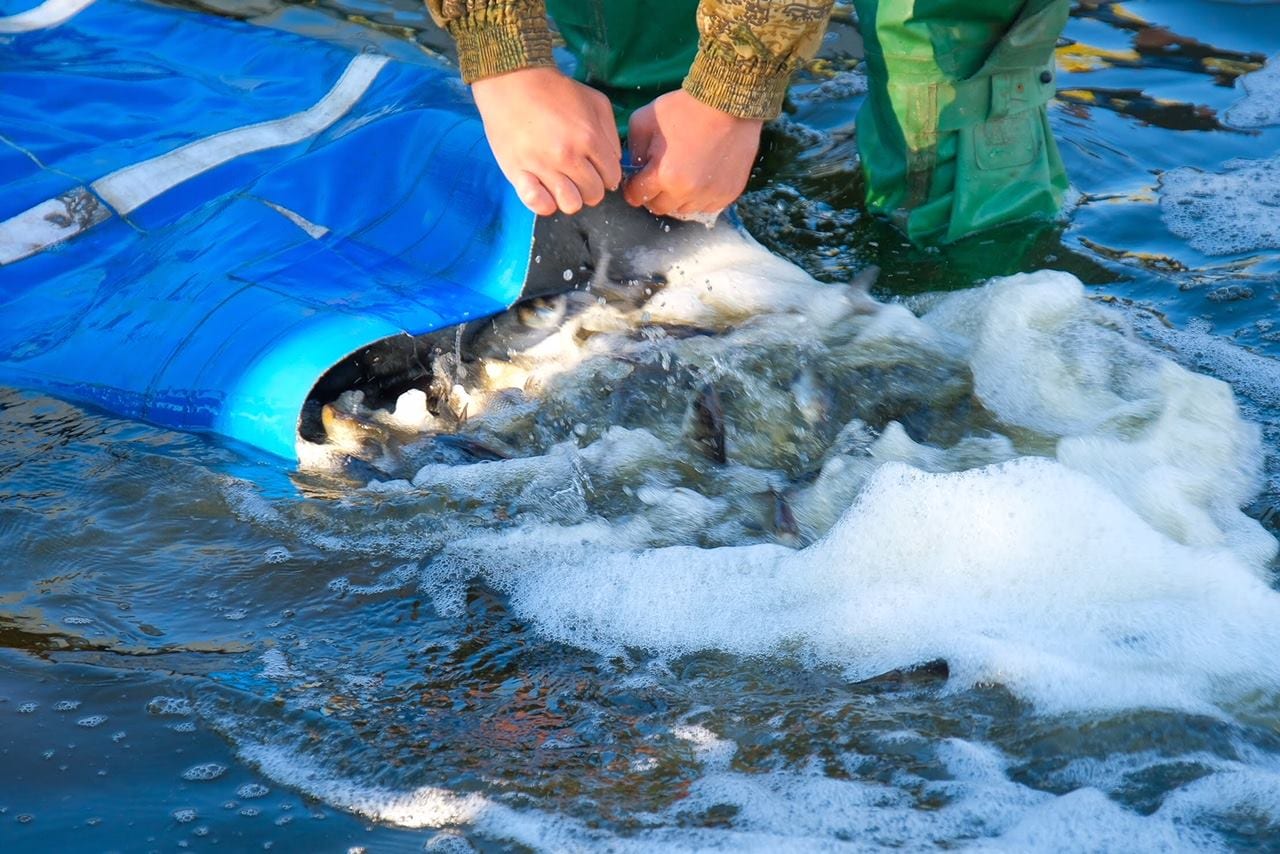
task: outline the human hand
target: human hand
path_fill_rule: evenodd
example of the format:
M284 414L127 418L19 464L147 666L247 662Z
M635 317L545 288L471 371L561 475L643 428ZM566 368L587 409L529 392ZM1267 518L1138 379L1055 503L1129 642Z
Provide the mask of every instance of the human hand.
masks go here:
M644 168L626 182L625 199L634 206L646 206L653 214L685 217L718 213L738 198L745 187L758 150L763 121L735 117L703 103L681 89L664 95L637 111L631 119L629 144L635 162Z
M549 216L559 210L572 215L586 205L592 206L602 201L606 188L613 190L621 184L621 148L610 103L605 95L573 80L554 68L534 67L482 79L472 83L472 94L482 117L489 144L502 171L526 206L540 215Z

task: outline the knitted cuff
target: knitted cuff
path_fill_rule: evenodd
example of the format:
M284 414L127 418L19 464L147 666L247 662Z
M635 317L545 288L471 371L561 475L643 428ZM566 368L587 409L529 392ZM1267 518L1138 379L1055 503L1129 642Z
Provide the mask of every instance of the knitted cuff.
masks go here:
M496 4L450 22L447 29L456 42L463 80L469 84L477 80L525 68L554 66L551 34L543 3Z
M730 50L704 44L700 49L683 83L683 89L698 100L722 111L741 118L772 120L780 114L787 88L795 66L792 62L769 62L754 58L741 58Z

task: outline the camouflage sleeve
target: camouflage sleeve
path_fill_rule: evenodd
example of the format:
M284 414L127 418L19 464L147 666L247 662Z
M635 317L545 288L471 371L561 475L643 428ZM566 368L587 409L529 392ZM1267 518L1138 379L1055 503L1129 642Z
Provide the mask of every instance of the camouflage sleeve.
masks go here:
M544 0L425 0L428 10L437 24L446 29L456 42L463 78L466 83L528 67L553 66L551 35Z
M779 114L788 83L793 73L818 52L834 0L700 0L697 15L700 38L698 53L682 87L697 99L728 113L745 118L773 119Z

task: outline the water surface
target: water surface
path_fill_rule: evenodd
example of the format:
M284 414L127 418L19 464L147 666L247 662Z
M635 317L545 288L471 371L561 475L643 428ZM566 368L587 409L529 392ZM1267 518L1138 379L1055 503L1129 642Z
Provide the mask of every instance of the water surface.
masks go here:
M1280 7L1267 3L1160 2L1082 4L1067 27L1053 119L1077 196L1068 226L985 236L947 253L918 252L859 210L852 116L862 91L847 14L776 128L740 214L760 241L826 284L815 284L736 245L684 258L665 302L652 305L624 377L561 364L516 461L492 469L406 466L369 489L366 478L293 471L244 449L148 427L15 389L0 393L0 540L5 546L0 665L0 836L15 850L157 850L185 847L406 850L636 848L854 849L944 847L1083 850L1280 849L1280 677L1274 660L1280 613L1267 537L1279 508L1280 348L1275 319L1280 132L1268 110L1266 58L1280 54ZM445 47L414 2L255 8L283 25L410 49ZM724 393L729 464L711 461L686 420L705 380ZM873 293L891 308L868 312L844 285L872 263L883 269ZM1017 288L973 289L987 277L1047 269L1068 271L1085 284L1040 275ZM726 307L752 296L758 319L729 318Z

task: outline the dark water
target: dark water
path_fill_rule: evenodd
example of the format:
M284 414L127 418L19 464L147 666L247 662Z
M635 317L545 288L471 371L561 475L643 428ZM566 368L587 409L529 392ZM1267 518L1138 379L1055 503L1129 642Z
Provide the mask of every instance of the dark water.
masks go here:
M0 394L0 540L4 578L0 601L0 840L7 850L348 850L753 848L775 850L959 847L1081 850L1280 849L1280 685L1216 705L1155 711L1120 701L1110 710L1048 712L998 680L955 690L939 664L860 681L802 654L735 655L715 650L660 657L637 645L601 652L558 641L538 620L523 619L507 588L470 577L451 600L429 582L435 557L469 529L502 530L511 522L504 501L445 506L433 495L366 492L213 442L111 418L13 389ZM1280 248L1274 241L1224 255L1205 254L1228 237L1264 231L1266 212L1280 219L1279 185L1246 180L1163 202L1196 212L1204 228L1180 237L1162 219L1160 184L1176 168L1229 174L1228 161L1280 156L1280 127L1236 128L1226 114L1243 96L1236 78L1280 53L1280 5L1168 1L1080 6L1068 26L1052 120L1079 199L1066 226L985 236L946 253L918 252L860 210L853 144L857 39L844 9L817 72L799 82L787 118L768 132L764 161L740 212L759 240L826 282L845 281L870 263L881 266L881 298L965 289L990 276L1052 267L1077 274L1096 300L1115 305L1159 353L1231 383L1244 413L1263 428L1267 475L1248 511L1272 531L1280 493L1274 450L1280 440L1280 331L1272 326L1280 283ZM279 20L290 26L401 45L445 46L414 2L291 7ZM223 12L280 14L265 3L220 3ZM1240 638L1240 652L1267 670L1254 638Z

